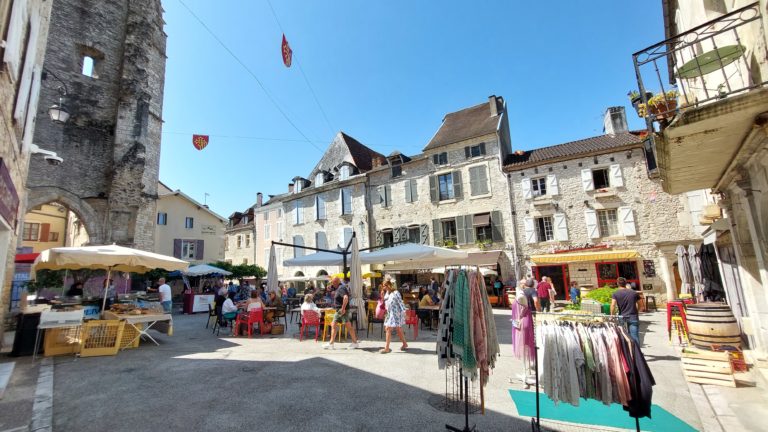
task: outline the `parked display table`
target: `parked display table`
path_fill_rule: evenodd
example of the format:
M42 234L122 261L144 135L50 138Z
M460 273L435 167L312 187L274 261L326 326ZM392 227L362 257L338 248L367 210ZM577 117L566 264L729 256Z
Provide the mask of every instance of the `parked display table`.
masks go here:
M200 312L208 312L208 308L209 304L213 308L215 298L215 294L183 294L183 314L190 314Z

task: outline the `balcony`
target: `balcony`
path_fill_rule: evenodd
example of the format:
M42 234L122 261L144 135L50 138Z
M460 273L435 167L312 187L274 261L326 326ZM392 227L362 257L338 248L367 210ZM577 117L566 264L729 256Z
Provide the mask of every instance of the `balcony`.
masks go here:
M665 191L672 193L715 187L743 143L757 117L768 109L768 72L768 53L759 4L754 3L721 16L635 53L633 57L639 91L632 101L640 117L645 119L649 134L646 151L654 157L649 160L649 173L661 176Z

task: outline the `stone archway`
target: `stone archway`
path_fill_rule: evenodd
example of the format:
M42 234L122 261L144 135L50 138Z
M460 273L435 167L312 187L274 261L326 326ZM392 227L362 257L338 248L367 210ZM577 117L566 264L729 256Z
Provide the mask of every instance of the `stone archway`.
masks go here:
M59 203L67 207L78 216L83 223L89 238L89 244L103 244L103 230L99 220L99 215L89 204L72 193L61 188L53 187L36 187L28 189L27 202L26 209L31 209L48 203L55 202Z

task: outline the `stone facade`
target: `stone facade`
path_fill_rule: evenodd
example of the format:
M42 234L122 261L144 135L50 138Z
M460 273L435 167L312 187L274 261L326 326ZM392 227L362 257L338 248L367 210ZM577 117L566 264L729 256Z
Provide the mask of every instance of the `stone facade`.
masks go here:
M63 125L39 123L34 136L34 142L57 153L65 160L60 166L50 167L44 161L32 160L27 184L31 208L55 200L75 211L84 223L93 244L118 243L149 250L153 250L161 134L166 40L160 0L125 0L105 2L93 0L56 0L51 15L51 28L44 66L49 73L41 89L39 112L59 101L58 78L66 85L67 95L64 102L72 117Z
M0 50L3 66L0 72L0 109L2 113L2 126L0 130L0 276L0 347L10 302L11 284L14 276L16 248L19 244L23 225L22 216L25 212L26 192L25 185L30 158L43 158L29 155L35 125L50 123L45 111L37 118L37 100L39 95L41 74L49 25L52 2L40 0L16 0L2 3L0 7L0 35L4 35L4 46Z
M229 221L225 233L224 258L227 262L237 265L245 263L252 264L255 262L255 251L256 245L253 240L256 234L255 232L254 213L253 208L249 208L243 213L237 212L230 216Z
M285 241L285 220L282 202L280 198L272 198L266 204L255 207L255 237L254 263L267 270L268 268L269 252L272 241ZM281 270L282 260L277 259L278 271ZM276 246L276 255L281 256L277 252L278 250ZM284 274L280 272L277 274Z

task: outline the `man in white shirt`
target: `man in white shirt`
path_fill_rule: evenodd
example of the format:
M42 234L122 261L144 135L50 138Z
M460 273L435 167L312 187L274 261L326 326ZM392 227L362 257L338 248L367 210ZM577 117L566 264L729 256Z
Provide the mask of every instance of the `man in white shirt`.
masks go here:
M161 278L157 281L160 283L158 290L160 297L160 301L165 313L172 313L172 296L171 287L166 283L165 278Z

